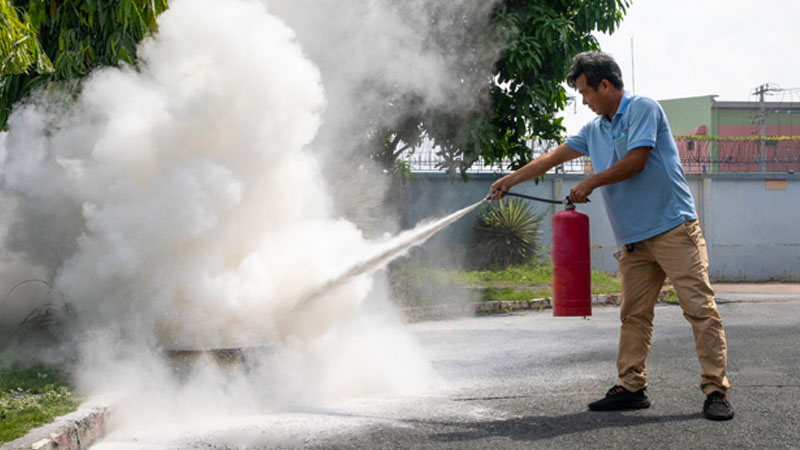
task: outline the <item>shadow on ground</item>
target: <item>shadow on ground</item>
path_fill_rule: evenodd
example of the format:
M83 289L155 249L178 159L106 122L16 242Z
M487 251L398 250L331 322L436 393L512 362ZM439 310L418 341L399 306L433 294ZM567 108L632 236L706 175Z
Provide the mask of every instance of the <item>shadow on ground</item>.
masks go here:
M609 428L628 428L633 426L695 420L702 420L702 414L698 413L678 415L649 416L629 415L623 412L607 412L600 414L587 411L578 413L556 416L529 416L504 420L496 420L469 422L425 421L426 426L455 428L461 430L430 435L431 440L441 442L454 442L476 440L497 437L502 437L519 441L533 441L543 439L549 439L564 435L589 432Z

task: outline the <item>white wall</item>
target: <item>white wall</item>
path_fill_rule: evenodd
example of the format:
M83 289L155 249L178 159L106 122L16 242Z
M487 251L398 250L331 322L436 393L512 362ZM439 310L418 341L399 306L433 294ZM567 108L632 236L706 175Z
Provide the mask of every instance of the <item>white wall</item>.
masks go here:
M800 175L791 173L775 174L724 173L720 174L687 175L687 180L694 195L699 217L709 249L710 275L714 281L800 281ZM409 227L424 218L439 217L480 200L486 194L491 183L497 176L486 174L471 175L466 183L459 179L453 182L444 174L416 173L414 181L403 189L403 227ZM579 205L578 209L590 216L593 268L611 273L618 271L613 254L616 248L601 196L594 193L591 204ZM471 229L475 222L474 212L442 232L426 245L426 252L446 262L459 260L468 245ZM538 185L531 182L515 187L515 192L549 198L564 198L572 186L582 179L582 175L559 175L547 175ZM544 247L550 244L550 217L562 207L535 202L536 211L545 214L540 241ZM767 190L767 179L785 180L785 190ZM769 182L770 187L781 187L782 182Z

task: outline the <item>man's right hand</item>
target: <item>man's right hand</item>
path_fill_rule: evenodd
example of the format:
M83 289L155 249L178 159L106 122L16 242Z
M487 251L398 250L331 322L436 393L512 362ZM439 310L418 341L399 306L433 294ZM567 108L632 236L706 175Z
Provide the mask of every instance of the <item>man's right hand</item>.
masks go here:
M513 174L509 174L495 181L491 186L488 194L486 198L492 200L497 200L501 199L510 188L515 185L512 178L511 178Z

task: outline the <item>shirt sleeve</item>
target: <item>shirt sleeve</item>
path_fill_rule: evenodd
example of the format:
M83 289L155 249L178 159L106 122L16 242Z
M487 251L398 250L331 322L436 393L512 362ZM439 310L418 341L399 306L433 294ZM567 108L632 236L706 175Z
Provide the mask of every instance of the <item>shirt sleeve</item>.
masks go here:
M566 140L565 145L580 153L584 155L589 155L588 143L587 138L588 128L588 124L582 127L578 134L571 136Z
M629 106L628 125L627 150L642 147L655 147L657 136L659 112L659 107L654 101L647 99L641 99L638 101L632 102Z

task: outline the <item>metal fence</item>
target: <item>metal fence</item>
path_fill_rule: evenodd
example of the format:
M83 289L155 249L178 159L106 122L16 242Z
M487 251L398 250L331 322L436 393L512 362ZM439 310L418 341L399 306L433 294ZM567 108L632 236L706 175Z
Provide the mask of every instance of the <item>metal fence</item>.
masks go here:
M423 173L439 173L445 170L442 166L444 159L437 155L434 149L419 149L412 154L406 156L406 160L411 168L412 172ZM510 172L511 160L504 160L499 164L490 165L484 164L482 160L477 160L467 171L467 173L494 173L498 174ZM589 159L586 157L581 157L554 168L547 173L585 173L590 167Z
M764 139L750 138L719 138L680 136L675 139L685 173L741 172L756 173L789 173L800 172L800 138L792 137L768 137ZM432 173L444 171L442 164L445 160L437 155L434 148L428 147L418 149L405 158L413 172ZM587 174L592 173L590 160L586 157L581 157L554 168L549 173ZM506 173L510 171L510 161L506 160L499 165L486 165L479 160L469 168L468 173Z
M744 172L757 173L780 172L800 172L800 139L786 138L779 138L755 139L749 138L693 139L685 137L679 137L676 141L684 170L688 173L727 172Z

